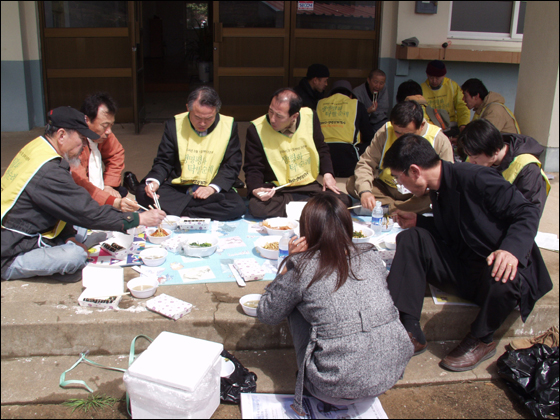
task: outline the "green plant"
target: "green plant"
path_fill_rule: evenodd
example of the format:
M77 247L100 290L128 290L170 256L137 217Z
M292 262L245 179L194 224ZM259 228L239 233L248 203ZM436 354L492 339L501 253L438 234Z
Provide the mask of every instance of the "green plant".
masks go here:
M62 403L63 406L71 407L73 408L72 412L79 408L81 408L84 412L84 413L91 409L97 410L98 409L107 407L111 407L115 404L123 400L122 398L116 398L104 395L99 395L89 394L86 399L70 399Z

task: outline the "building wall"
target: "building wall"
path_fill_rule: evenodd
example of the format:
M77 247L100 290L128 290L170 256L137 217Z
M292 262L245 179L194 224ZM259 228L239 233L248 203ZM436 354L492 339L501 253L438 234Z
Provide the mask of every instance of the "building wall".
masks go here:
M42 73L39 49L39 42L37 8L36 2L26 1L9 1L1 3L2 24L1 31L1 85L2 91L1 100L2 112L1 131L23 131L45 124L45 115L42 84Z

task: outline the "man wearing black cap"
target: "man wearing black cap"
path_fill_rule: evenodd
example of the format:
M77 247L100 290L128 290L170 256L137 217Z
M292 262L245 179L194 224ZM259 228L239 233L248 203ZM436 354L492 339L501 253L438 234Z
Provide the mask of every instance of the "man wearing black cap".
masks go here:
M49 112L47 125L44 136L38 137L21 149L12 161L1 179L1 220L2 224L1 241L1 279L6 280L27 278L37 276L49 276L53 279L65 282L73 282L81 280L81 269L85 266L87 257L87 246L77 240L73 225L95 229L125 232L129 229L140 225L155 226L164 219L166 213L156 210L143 213L123 213L108 205L99 206L85 189L75 184L69 168L80 164L79 157L88 137L94 141L100 137L88 128L84 114L70 107L59 107Z
M458 84L445 76L447 72L445 64L439 60L434 60L428 63L426 71L427 75L427 80L421 85L424 97L427 101L429 106L435 109L443 109L447 111L449 115L451 123L451 131L445 132L448 137L455 137L470 121L470 112L466 104L463 99L463 93Z
M308 67L306 78L301 79L299 85L293 88L300 97L301 97L303 102L302 106L311 108L311 109L316 110L318 101L324 97L324 92L327 86L328 78L330 75L329 69L324 65L320 64L313 64Z

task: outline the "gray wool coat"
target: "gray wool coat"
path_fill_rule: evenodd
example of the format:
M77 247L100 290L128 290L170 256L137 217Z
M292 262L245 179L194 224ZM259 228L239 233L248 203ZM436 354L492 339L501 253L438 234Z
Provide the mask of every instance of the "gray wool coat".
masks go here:
M278 324L285 318L289 318L298 311L311 329L295 328L290 324L298 358L299 371L294 403L294 411L304 412L301 405L303 385L318 398L327 397L334 403L347 400L350 404L353 400L376 396L391 388L401 377L408 362L413 354L413 346L402 324L386 285L387 272L378 254L367 244L356 244L356 251L351 253L351 264L357 279L350 277L342 287L334 293L336 273L317 281L308 290L307 288L318 266L318 256L304 261L299 254L292 255L287 265L288 271L283 275L278 275L274 281L267 286L259 304L257 314L260 321L269 324ZM303 346L297 346L304 339Z

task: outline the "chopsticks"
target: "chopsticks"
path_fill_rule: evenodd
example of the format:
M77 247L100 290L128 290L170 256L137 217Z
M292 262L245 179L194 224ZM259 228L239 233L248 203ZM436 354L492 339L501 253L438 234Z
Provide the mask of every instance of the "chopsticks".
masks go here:
M352 209L362 207L362 205L355 205L357 206L353 206L346 208L348 209Z
M150 190L152 191L153 195L154 202L157 208L157 209L162 210L156 193L153 190L151 182L150 185ZM167 219L162 220L168 224L172 223ZM161 223L158 228L159 229L161 230ZM153 208L153 206L149 206L152 210Z
M287 186L292 184L292 182L288 182L290 183L284 184L284 185L272 188L272 191L274 191ZM260 196L261 196L267 193L263 191L260 192L256 194Z

